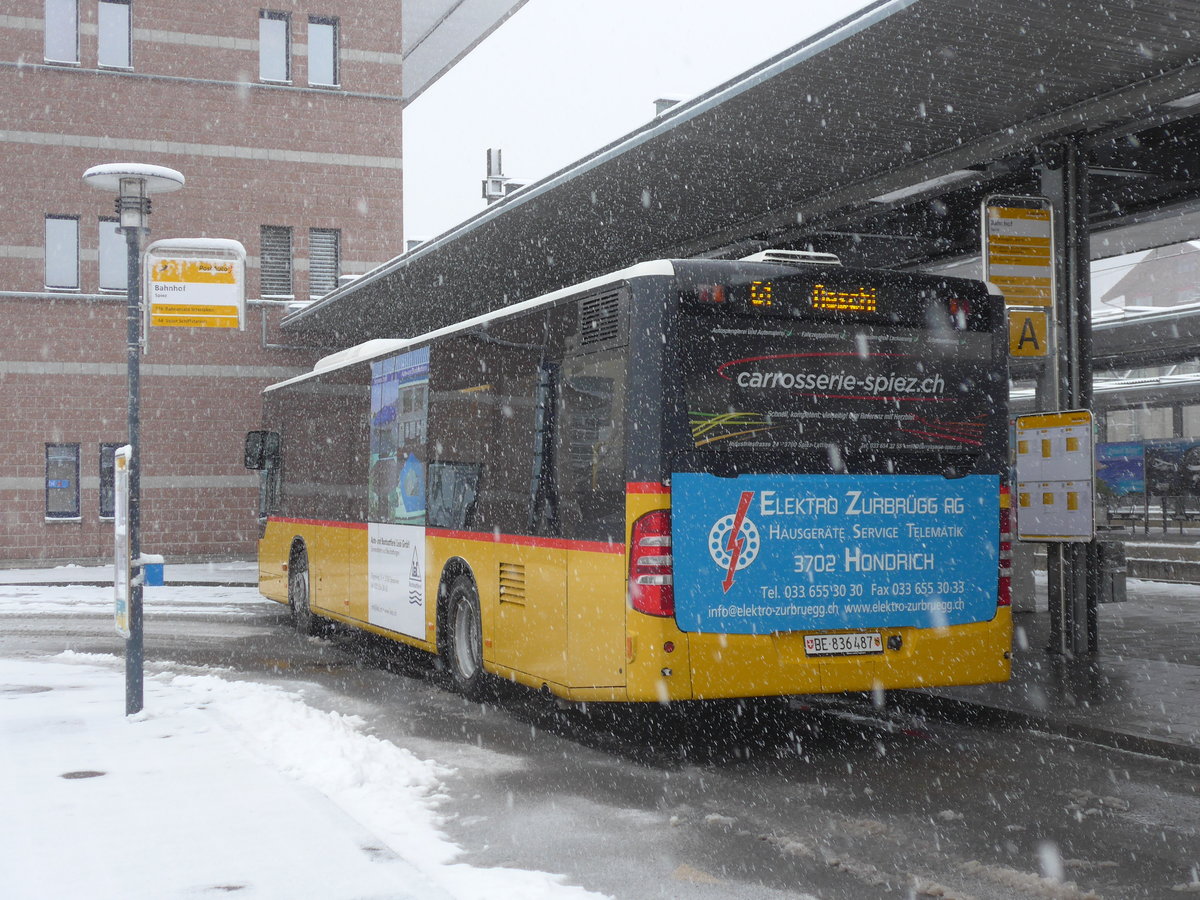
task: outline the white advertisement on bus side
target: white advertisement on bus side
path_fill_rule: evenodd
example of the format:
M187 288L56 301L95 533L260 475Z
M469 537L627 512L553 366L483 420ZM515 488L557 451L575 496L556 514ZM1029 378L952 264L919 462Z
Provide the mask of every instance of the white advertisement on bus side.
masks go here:
M424 582L425 562L425 529L421 526L368 523L368 620L370 624L421 639L426 639Z

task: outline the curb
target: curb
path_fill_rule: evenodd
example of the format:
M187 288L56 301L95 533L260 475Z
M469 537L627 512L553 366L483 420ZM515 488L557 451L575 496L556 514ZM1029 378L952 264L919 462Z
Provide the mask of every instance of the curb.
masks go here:
M1045 715L930 694L915 694L908 692L897 692L888 697L900 708L910 712L927 712L963 724L991 726L1015 726L1124 751L1137 753L1200 766L1200 747L1145 735L1077 724Z

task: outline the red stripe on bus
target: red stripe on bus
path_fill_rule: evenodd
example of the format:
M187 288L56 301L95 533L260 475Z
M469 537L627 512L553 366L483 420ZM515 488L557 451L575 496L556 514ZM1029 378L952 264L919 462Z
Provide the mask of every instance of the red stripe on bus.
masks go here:
M489 532L472 532L435 528L427 528L427 535L436 537L548 549L571 550L618 554L624 554L625 548L623 543L584 541L513 535L499 535Z
M632 494L669 494L671 489L662 483L652 482L632 482L627 484L627 493Z
M358 530L367 530L367 523L353 522L309 519L305 518L295 518L272 516L268 521L280 523L313 526L343 528Z
M572 540L513 535L495 535L490 532L473 532L434 528L426 528L426 534L438 537L550 549L578 550L603 553L624 554L625 548L623 543ZM367 530L367 523L334 521L284 517L270 517L270 522L300 525L343 528L358 530Z

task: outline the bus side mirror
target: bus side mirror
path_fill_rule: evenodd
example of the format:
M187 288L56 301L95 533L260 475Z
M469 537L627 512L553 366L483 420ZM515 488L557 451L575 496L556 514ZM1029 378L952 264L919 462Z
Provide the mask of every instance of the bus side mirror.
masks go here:
M260 470L278 467L280 455L280 436L277 432L265 431L252 431L247 433L244 449L244 465L246 469Z
M265 438L268 432L262 431L251 431L246 434L244 449L244 467L252 470L261 470L266 468Z

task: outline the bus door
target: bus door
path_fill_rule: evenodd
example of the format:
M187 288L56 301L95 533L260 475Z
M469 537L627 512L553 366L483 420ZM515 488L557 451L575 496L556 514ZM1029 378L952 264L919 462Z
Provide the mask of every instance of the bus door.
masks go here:
M613 686L623 683L625 603L624 540L625 516L625 435L626 351L618 347L567 359L562 369L555 427L555 482L561 531L566 541L567 648L571 665L570 684L579 687Z
M499 448L487 454L492 473L491 492L508 494L512 501L505 504L514 516L527 515L527 521L512 521L510 529L529 536L505 541L497 551L493 659L497 663L554 683L565 683L567 628L566 548L557 537L553 481L547 475L552 465L556 371L541 363L532 377L526 371L505 377L501 416L496 432L504 431Z

